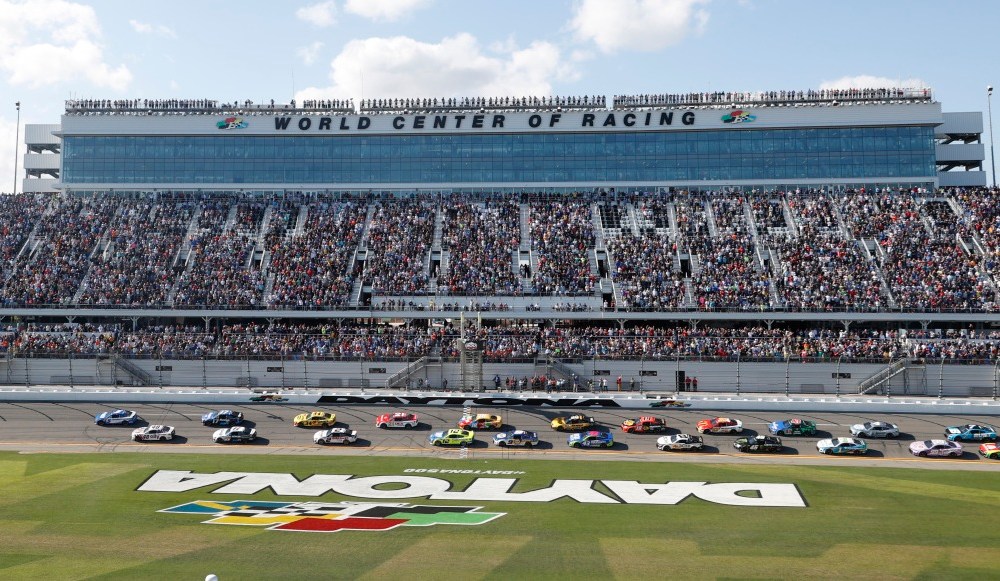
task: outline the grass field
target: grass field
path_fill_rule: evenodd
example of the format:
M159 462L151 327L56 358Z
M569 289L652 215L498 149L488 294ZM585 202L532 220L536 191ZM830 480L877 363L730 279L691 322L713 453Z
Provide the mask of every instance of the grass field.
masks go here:
M211 572L224 581L239 579L564 579L649 578L700 579L861 579L1000 579L1000 480L995 472L949 471L883 468L714 465L663 463L429 459L243 455L35 454L0 453L0 579L202 579ZM403 500L411 503L483 506L482 511L507 514L478 526L407 526L385 531L294 532L266 530L260 527L201 524L210 517L156 511L199 500L343 500L334 494L316 498L276 497L270 490L250 496L212 494L215 486L182 493L136 491L155 470L228 471L293 473L301 479L313 474L401 475L406 468L432 468L524 471L518 484L515 492L549 486L553 479L621 479L642 481L795 482L809 506L804 508L756 508L716 505L692 497L674 506L580 503L567 499L546 503ZM452 481L459 490L478 476L429 474Z

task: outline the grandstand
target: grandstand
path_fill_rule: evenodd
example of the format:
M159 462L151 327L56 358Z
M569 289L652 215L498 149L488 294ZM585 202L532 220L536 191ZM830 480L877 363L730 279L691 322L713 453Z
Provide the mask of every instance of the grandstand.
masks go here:
M524 389L598 389L621 376L635 390L851 393L997 396L1000 335L997 190L984 187L979 126L966 114L944 114L928 90L876 90L614 96L610 110L601 96L404 99L338 100L283 104L221 103L211 100L80 100L69 102L60 126L31 126L24 194L0 196L0 383L282 387L441 387ZM479 368L463 364L472 356L483 358Z

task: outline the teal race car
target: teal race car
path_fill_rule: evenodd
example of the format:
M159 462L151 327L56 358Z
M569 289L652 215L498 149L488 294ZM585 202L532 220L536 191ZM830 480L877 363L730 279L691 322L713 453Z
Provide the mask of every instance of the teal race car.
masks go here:
M586 432L570 434L567 441L570 447L600 448L601 447L611 448L614 444L613 435L609 432L592 430Z
M475 432L470 430L466 430L455 428L444 431L438 431L430 434L428 437L430 444L436 446L452 446L471 445L474 441Z
M839 438L826 439L818 441L816 445L819 452L825 454L848 455L865 455L868 451L868 447L866 442L862 439L850 437L841 437Z

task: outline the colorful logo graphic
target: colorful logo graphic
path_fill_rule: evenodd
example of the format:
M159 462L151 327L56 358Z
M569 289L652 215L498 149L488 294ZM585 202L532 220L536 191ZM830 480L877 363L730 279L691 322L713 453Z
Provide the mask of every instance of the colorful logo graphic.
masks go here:
M416 505L399 503L365 503L347 502L333 503L311 502L277 502L246 500L236 500L231 502L197 501L157 511L167 513L209 515L214 517L202 523L265 527L271 530L310 532L333 532L345 530L389 530L401 526L428 526L440 524L463 525L480 525L507 514L478 512L483 507L467 507Z
M242 129L247 127L248 125L246 121L244 121L242 117L229 117L221 121L217 122L217 129Z
M735 110L721 117L721 118L724 123L746 123L753 122L756 118L756 116L741 110Z

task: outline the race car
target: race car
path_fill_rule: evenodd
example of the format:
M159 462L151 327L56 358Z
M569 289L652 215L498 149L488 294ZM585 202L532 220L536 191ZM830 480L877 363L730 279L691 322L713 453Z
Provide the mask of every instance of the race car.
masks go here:
M491 429L500 429L503 424L502 417L498 415L488 414L476 414L475 416L469 415L463 415L458 423L458 427L464 429L486 430Z
M736 419L720 417L700 420L697 424L697 429L700 434L710 433L714 434L719 433L740 433L743 429L741 421Z
M779 437L767 435L757 435L755 436L748 436L739 438L733 442L733 447L739 451L756 453L758 452L773 453L782 451L783 445Z
M571 434L568 438L567 442L570 447L604 447L611 448L614 444L613 435L609 432L592 430L584 432Z
M889 422L877 421L872 422L870 421L860 424L856 424L852 426L850 430L852 435L856 437L861 436L869 438L894 438L899 436L900 432L898 426Z
M332 427L336 424L336 415L332 413L320 411L315 411L308 413L297 414L293 419L293 427L323 427L327 428Z
M851 437L843 437L841 438L825 439L818 441L816 445L819 452L825 454L847 454L862 455L868 453L868 447L866 442L862 439Z
M676 451L699 450L703 450L703 438L700 436L695 436L687 434L677 434L658 437L656 445L658 450L665 451Z
M531 448L539 442L537 433L523 430L513 430L515 431L503 432L494 435L493 440L494 444L502 447L511 446L519 446L527 448Z
M1000 460L1000 446L996 443L984 443L979 446L979 453L986 458L991 459L995 459Z
M992 441L996 442L1000 437L994 427L987 425L968 424L963 426L953 426L946 428L944 433L948 441L956 441L960 440L969 441Z
M233 426L242 423L244 419L243 413L225 409L217 411L211 411L203 415L201 419L203 425L226 426Z
M314 435L314 443L321 444L350 444L356 442L358 437L356 431L340 427L317 431Z
M595 426L596 422L593 417L589 417L578 414L565 417L556 417L551 422L551 426L554 430L561 431L573 431L586 430Z
M125 424L132 425L141 418L134 411L118 409L113 411L105 411L95 416L95 423L100 426L111 425L118 425Z
M637 419L626 419L621 425L621 429L627 433L652 433L665 431L667 427L664 419L659 417L647 416L643 416Z
M428 440L432 445L437 446L447 445L451 446L462 445L472 445L474 440L475 432L473 431L454 428L445 431L440 431L432 433L428 436Z
M911 443L909 447L910 452L915 456L926 457L961 457L963 453L963 449L961 445L951 440L931 440L919 441Z
M212 437L214 442L219 443L239 443L252 442L257 438L256 429L243 426L235 426L221 429L214 432Z
M793 419L775 421L768 424L768 429L772 434L780 436L799 435L815 435L816 431L816 423L813 421L795 418Z
M152 425L135 429L132 433L131 437L133 441L163 441L172 440L175 434L175 427L159 425Z
M419 419L416 414L399 412L380 414L375 421L375 425L380 428L416 428L419 423Z

